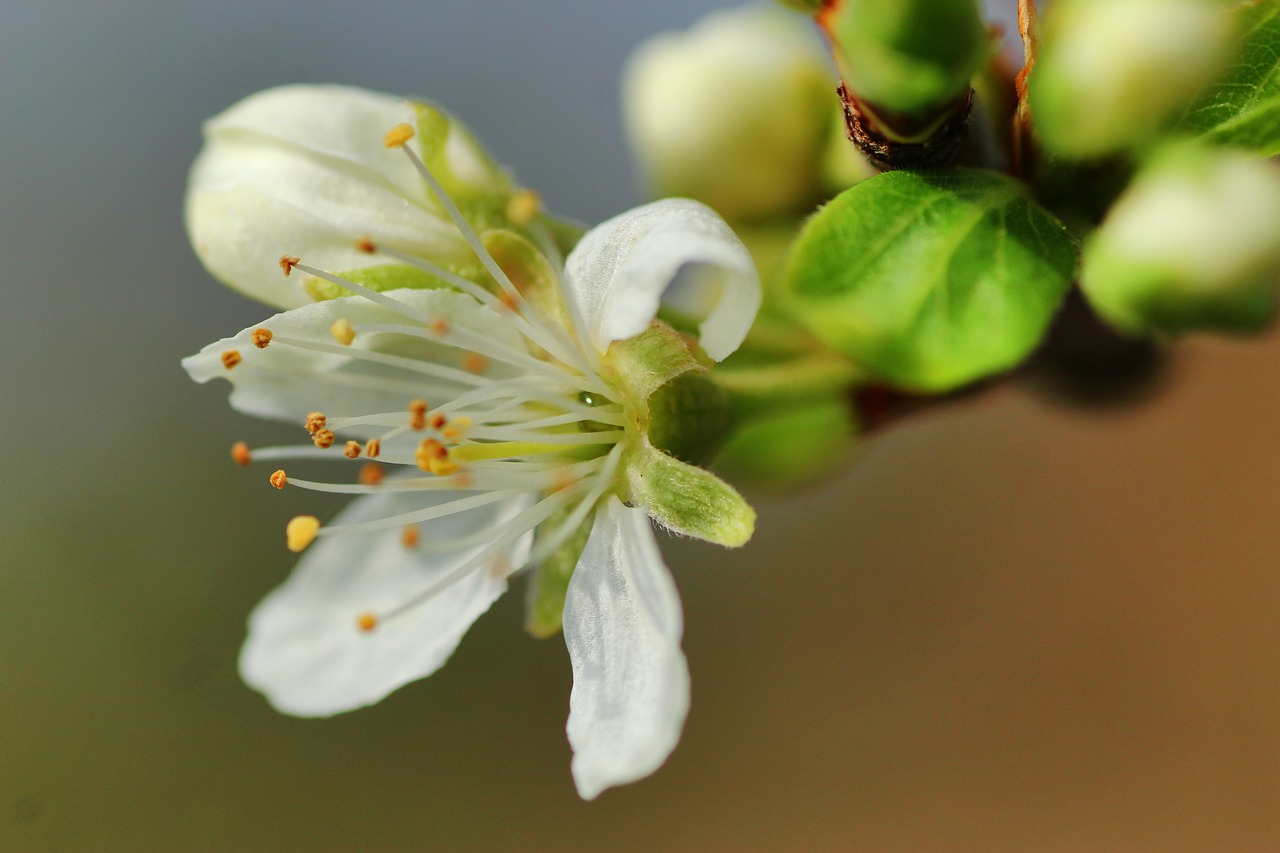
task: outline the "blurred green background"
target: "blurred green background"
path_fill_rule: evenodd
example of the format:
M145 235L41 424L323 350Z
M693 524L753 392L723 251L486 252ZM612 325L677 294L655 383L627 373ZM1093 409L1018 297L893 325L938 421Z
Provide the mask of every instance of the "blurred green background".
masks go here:
M1280 340L1183 345L1162 394L1121 410L1066 409L1014 388L906 424L873 441L857 465L799 498L761 498L757 540L738 553L668 539L663 545L684 597L694 701L682 744L657 776L583 804L573 792L563 731L571 675L562 642L532 640L522 633L519 589L479 622L445 670L370 709L323 722L281 717L238 681L234 665L248 611L289 570L280 530L294 512L333 509L309 493L281 493L227 461L232 440L276 440L281 431L231 413L223 389L188 383L177 359L268 313L212 283L191 256L179 219L185 172L199 145L199 122L250 92L282 82L331 81L428 96L454 110L556 210L595 222L639 200L620 133L616 81L627 52L652 32L687 25L717 4L711 0L301 3L5 2L0 6L1 391L7 448L0 458L0 850L675 849L726 850L1214 850L1267 848L1280 834L1280 414Z

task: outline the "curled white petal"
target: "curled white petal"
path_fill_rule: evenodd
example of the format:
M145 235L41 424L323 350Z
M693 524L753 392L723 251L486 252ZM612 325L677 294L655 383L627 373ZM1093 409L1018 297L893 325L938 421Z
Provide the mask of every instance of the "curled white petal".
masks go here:
M240 672L246 683L265 694L275 709L298 716L323 717L373 704L404 684L428 676L444 664L468 628L506 589L505 576L484 564L427 601L380 623L372 632L362 632L356 623L361 612L383 613L405 603L485 547L484 543L461 551L438 553L404 548L399 530L321 537L302 557L290 578L261 602L249 619L249 634L240 657ZM423 508L457 497L454 493L388 492L359 498L335 519L335 523L358 522ZM498 525L528 506L533 498L522 494L500 503L432 521L423 539L465 535ZM527 559L532 533L519 539L494 560L504 567L517 566Z
M186 204L186 225L197 254L215 277L243 293L281 308L295 307L310 301L296 279L281 276L275 262L284 253L303 257L320 268L336 271L368 267L371 258L356 251L355 242L363 237L444 263L469 261L468 249L405 157L383 146L383 135L399 123L417 123L416 107L406 100L349 87L293 85L263 91L240 102L205 124L206 145L191 169ZM449 159L469 174L477 171L476 157L469 156L462 135L449 136Z
M625 507L615 496L599 509L593 530L569 586L564 611L564 633L571 658L574 679L567 732L573 751L572 772L581 797L592 800L607 787L631 782L649 775L663 763L679 741L689 703L689 673L681 648L682 616L677 590L659 552L645 511Z
M360 359L362 353L372 350L410 359L422 365L457 365L460 351L428 340L385 333L357 334L350 347L339 347L329 331L339 318L347 318L357 329L366 324L410 324L412 320L357 295L305 305L276 315L232 337L213 343L181 362L193 380L203 383L220 377L232 382L231 405L244 413L302 424L308 412L318 410L339 417L377 412L398 412L438 379L403 368ZM411 310L460 325L514 349L522 345L520 337L507 321L469 296L448 290L398 290L386 294ZM254 329L265 328L281 339L259 350L251 343ZM241 362L229 371L222 362L222 353L235 349L241 356ZM312 343L332 351L322 352L290 345L289 339ZM488 375L501 375L505 368L496 362L485 369Z
M760 279L748 251L726 223L710 208L689 199L666 199L625 212L590 230L566 259L565 290L576 303L594 343L602 352L612 341L630 338L647 328L665 297L672 307L699 320L700 344L713 359L722 360L739 346L752 325L761 300Z

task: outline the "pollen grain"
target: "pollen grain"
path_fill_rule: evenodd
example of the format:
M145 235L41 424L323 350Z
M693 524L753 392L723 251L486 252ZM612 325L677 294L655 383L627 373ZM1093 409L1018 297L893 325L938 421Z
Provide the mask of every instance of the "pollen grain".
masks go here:
M415 132L412 126L406 123L402 123L397 125L387 132L384 138L384 145L388 148L401 147L414 137Z
M507 218L514 224L518 226L525 226L541 211L541 197L537 192L527 189L521 189L514 192L508 200L505 211Z
M289 550L295 553L299 553L306 549L315 538L320 528L319 520L313 516L296 516L287 523L286 530L286 543Z
M420 431L426 428L427 422L428 402L423 399L418 399L410 402L407 408L410 416L409 423L410 430Z
M334 339L344 346L348 346L352 343L356 336L356 331L348 319L344 317L338 319L331 327L330 332Z
M308 414L305 423L305 427L310 434L314 435L325 427L327 419L324 413L317 411L313 411Z
M361 485L370 486L376 486L381 484L385 477L385 472L382 466L378 464L370 462L365 464L361 469L358 476L358 481Z

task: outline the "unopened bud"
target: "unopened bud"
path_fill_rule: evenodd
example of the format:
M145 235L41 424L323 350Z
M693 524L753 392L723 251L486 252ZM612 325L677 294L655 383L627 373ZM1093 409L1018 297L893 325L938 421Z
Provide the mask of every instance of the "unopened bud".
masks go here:
M1196 330L1251 331L1262 327L1274 316L1280 282L1280 169L1275 164L1238 153L1183 146L1166 151L1141 172L1085 246L1081 284L1094 306L1109 322L1126 331L1164 333Z
M975 0L827 0L817 18L834 46L836 62L848 91L860 104L872 109L887 123L879 128L882 132L914 130L926 135L932 125L947 118L970 89L970 77L992 51L990 37ZM911 141L907 136L895 136L894 141Z
M1034 68L1028 82L1033 125L1043 145L1060 155L1077 158L1100 157L1144 142L1210 82L1221 66L1230 40L1229 17L1214 0L1057 0L1044 12L1042 36Z
M834 74L815 35L803 19L773 7L754 7L713 13L685 32L660 35L640 47L630 60L624 83L625 118L631 143L657 195L696 197L731 219L758 219L802 210L819 198L821 161L828 130L835 117Z

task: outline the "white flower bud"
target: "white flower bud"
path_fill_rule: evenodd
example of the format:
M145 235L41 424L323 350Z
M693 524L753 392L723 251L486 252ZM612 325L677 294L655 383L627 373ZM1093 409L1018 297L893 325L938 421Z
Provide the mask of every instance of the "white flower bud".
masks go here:
M1182 147L1167 151L1143 171L1115 205L1085 247L1081 284L1095 307L1114 325L1132 332L1175 332L1202 329L1237 331L1254 330L1266 324L1274 314L1280 282L1280 170L1272 163L1237 153Z
M1102 156L1145 141L1205 86L1219 70L1231 40L1228 15L1213 0L1058 0L1045 11L1043 36L1029 84L1034 126L1045 146L1062 155L1079 158Z
M686 32L663 34L642 45L631 58L624 80L624 109L629 138L653 188L660 195L689 196L703 201L731 219L753 219L794 212L819 198L823 154L830 124L836 118L835 75L808 20L773 7L752 7L713 13Z

